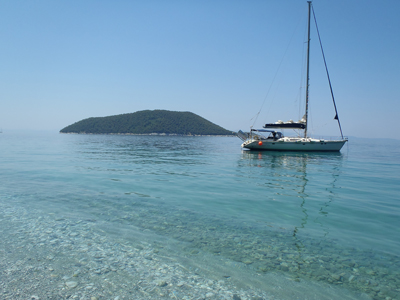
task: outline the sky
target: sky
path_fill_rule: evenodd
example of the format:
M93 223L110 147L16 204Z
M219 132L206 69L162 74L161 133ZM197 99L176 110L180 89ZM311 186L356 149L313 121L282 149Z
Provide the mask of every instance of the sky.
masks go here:
M38 0L34 1L0 0L0 128L4 130L48 130L57 132L66 126L88 117L98 117L158 109L193 112L216 124L233 131L260 128L266 123L299 119L304 115L307 1L293 0L155 0L137 1L133 0L97 1ZM393 138L400 139L398 116L400 111L400 0L373 1L369 0L314 0L313 5L320 33L344 136ZM339 136L339 132L323 62L314 25L311 30L310 71L310 103L309 132L315 136Z

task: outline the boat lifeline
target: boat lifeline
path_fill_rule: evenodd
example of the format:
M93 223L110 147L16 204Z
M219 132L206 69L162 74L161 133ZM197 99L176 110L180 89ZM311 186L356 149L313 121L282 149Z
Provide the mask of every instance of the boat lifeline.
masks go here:
M291 120L287 122L279 121L275 123L270 123L263 126L266 129L251 129L249 133L239 131L237 135L243 140L242 147L252 150L264 150L287 151L339 151L347 141L348 139L343 137L343 135L339 119L327 68L323 50L322 52L328 77L332 98L336 113L335 118L338 122L339 128L342 136L336 140L318 139L312 138L307 135L308 113L309 87L309 74L310 40L310 23L312 6L312 2L308 0L308 30L307 53L306 95L305 116L297 122ZM303 136L291 137L286 137L280 132L275 130L277 129L295 129L304 131ZM262 134L264 133L270 133L267 137Z

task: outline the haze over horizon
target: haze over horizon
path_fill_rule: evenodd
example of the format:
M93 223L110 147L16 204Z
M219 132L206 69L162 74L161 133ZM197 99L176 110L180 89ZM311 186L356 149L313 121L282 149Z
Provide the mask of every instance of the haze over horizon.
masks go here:
M131 113L142 110L164 109L174 111L190 111L228 130L248 130L252 125L259 129L265 123L300 119L304 113L304 60L306 35L307 1L240 1L134 1L100 2L91 0L80 2L39 0L34 2L22 1L1 1L0 17L1 55L0 82L0 127L4 130L44 130L57 131L81 119ZM400 109L400 34L400 1L389 0L378 3L370 0L349 2L342 0L331 2L315 0L313 4L326 57L344 136L392 138L400 139L397 120ZM333 118L335 114L326 77L315 29L312 27L310 79L310 133L319 136L338 136L340 132Z

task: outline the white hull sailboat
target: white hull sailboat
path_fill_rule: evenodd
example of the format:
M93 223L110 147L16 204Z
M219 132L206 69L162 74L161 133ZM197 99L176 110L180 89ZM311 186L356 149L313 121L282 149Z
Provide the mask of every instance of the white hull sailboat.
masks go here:
M254 130L244 142L241 147L253 150L287 151L340 151L343 146L347 140L346 138L336 140L332 140L318 139L308 137L304 138L300 137L286 137L274 138L273 136L265 137L262 135L254 132L263 132L263 130ZM279 134L280 132L274 132L273 133Z
M308 30L307 53L306 95L305 116L297 122L290 121L286 122L279 121L275 123L265 124L262 129L251 129L249 133L247 133L240 131L237 134L243 141L242 147L251 150L300 151L340 151L343 146L348 140L347 138L343 137L332 89L330 82L329 75L325 62L326 69L330 86L332 98L336 113L335 118L338 122L339 127L341 134L341 138L334 140L318 139L309 137L307 134L309 90L309 65L310 43L310 25L312 2L308 0ZM275 130L277 129L291 129L304 131L303 135L295 137L285 137L282 132ZM265 132L269 134L269 136L264 136ZM322 53L325 61L323 50Z

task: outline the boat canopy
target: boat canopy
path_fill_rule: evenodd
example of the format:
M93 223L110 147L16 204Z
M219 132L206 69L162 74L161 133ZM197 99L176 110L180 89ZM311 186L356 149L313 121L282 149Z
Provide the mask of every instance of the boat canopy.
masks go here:
M251 129L252 132L267 132L272 133L272 137L275 141L275 139L279 139L284 137L282 133L282 132L277 131L273 130L259 129Z

